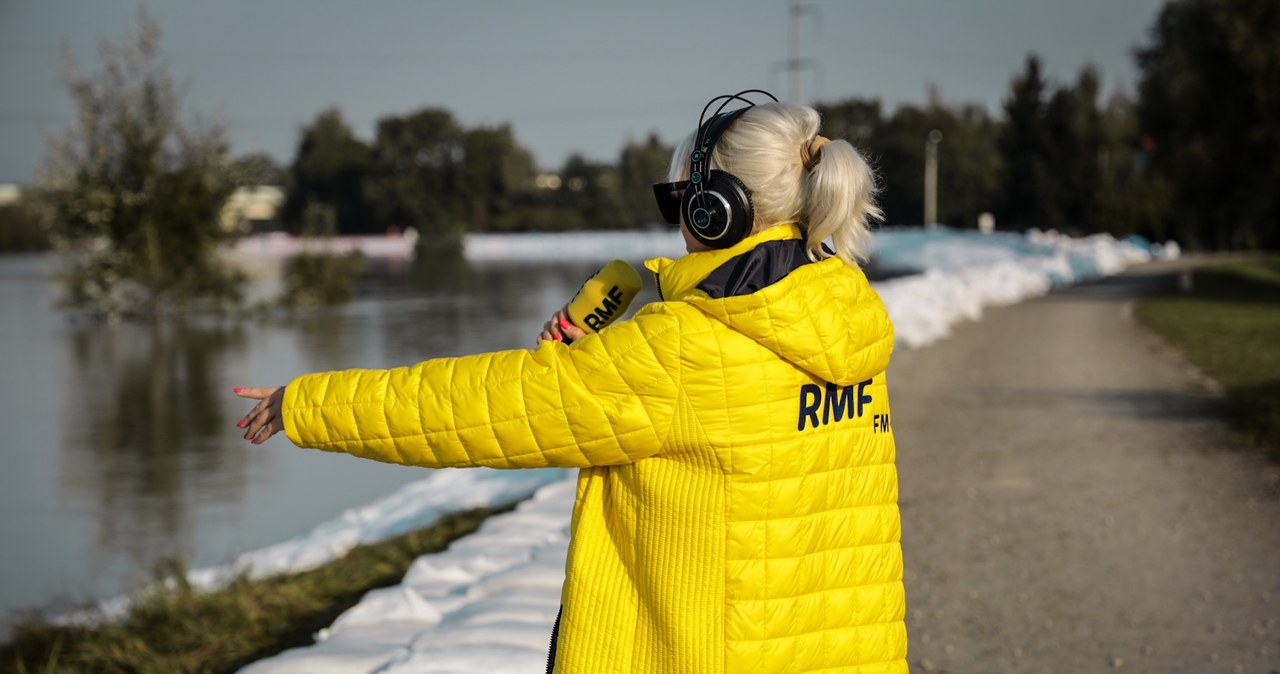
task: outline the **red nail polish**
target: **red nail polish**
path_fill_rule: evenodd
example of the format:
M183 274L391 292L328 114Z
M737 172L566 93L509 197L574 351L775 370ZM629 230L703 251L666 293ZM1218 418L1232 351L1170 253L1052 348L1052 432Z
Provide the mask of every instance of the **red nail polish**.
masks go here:
M242 428L246 425L244 420L240 420L236 422L237 427Z
M561 335L557 333L552 335L552 339L556 341L560 341L562 340L562 336Z
M561 317L560 322L560 327L563 329L568 329L571 324L567 319Z
M238 387L234 389L233 388L233 393L239 394L243 391L243 387Z

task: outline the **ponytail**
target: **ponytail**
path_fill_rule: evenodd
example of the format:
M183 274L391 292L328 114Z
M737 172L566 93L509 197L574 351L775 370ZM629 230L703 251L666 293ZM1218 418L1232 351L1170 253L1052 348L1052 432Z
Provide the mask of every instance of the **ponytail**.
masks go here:
M882 211L873 203L876 190L874 173L863 158L852 145L843 140L835 140L822 147L816 156L816 162L811 169L804 169L804 181L802 218L807 227L806 246L810 259L819 260L830 256L822 245L829 238L835 256L854 266L868 258L871 237L870 222L882 219Z

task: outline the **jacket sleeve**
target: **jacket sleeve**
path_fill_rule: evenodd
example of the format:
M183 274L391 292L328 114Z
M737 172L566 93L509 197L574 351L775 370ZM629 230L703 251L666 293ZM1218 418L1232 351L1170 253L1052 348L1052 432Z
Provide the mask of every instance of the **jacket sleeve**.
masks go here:
M544 341L536 348L430 360L411 367L383 370L353 370L303 375L286 386L283 410L285 433L295 444L387 462L434 467L487 466L497 468L578 467L629 463L658 453L670 427L678 389L673 372L680 324L674 316L659 313L621 322L569 345Z

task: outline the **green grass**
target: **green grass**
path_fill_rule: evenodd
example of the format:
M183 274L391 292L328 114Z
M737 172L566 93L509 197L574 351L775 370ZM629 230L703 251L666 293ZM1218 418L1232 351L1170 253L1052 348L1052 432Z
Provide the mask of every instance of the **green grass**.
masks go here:
M511 508L497 510L479 509L442 518L436 525L383 542L356 548L342 558L309 572L257 580L239 579L217 592L200 592L177 580L170 591L139 591L128 618L91 627L56 625L40 617L26 619L14 627L11 642L0 647L0 673L33 674L49 672L162 674L232 672L249 663L289 648L312 644L312 634L328 625L369 590L397 584L417 556L442 550L452 541L474 531L486 517ZM170 563L157 577L172 580L185 578L183 564Z
M1200 268L1193 272L1193 290L1187 294L1171 287L1170 292L1140 302L1136 308L1137 318L1182 350L1192 362L1219 381L1231 396L1234 420L1243 431L1273 452L1280 453L1280 255L1244 258Z

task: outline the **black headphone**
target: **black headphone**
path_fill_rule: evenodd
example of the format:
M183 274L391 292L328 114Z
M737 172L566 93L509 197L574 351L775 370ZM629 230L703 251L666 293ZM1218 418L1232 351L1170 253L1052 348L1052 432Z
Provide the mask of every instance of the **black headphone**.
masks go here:
M712 152L718 140L738 117L756 104L743 97L748 94L762 94L777 103L777 98L768 92L754 89L715 97L704 106L690 159L689 188L684 191L680 206L691 235L699 242L711 248L721 249L731 247L749 235L754 223L754 209L750 190L738 178L727 172L709 168ZM734 100L746 103L746 107L727 112L721 111ZM706 119L707 112L718 101L720 105L711 119Z

